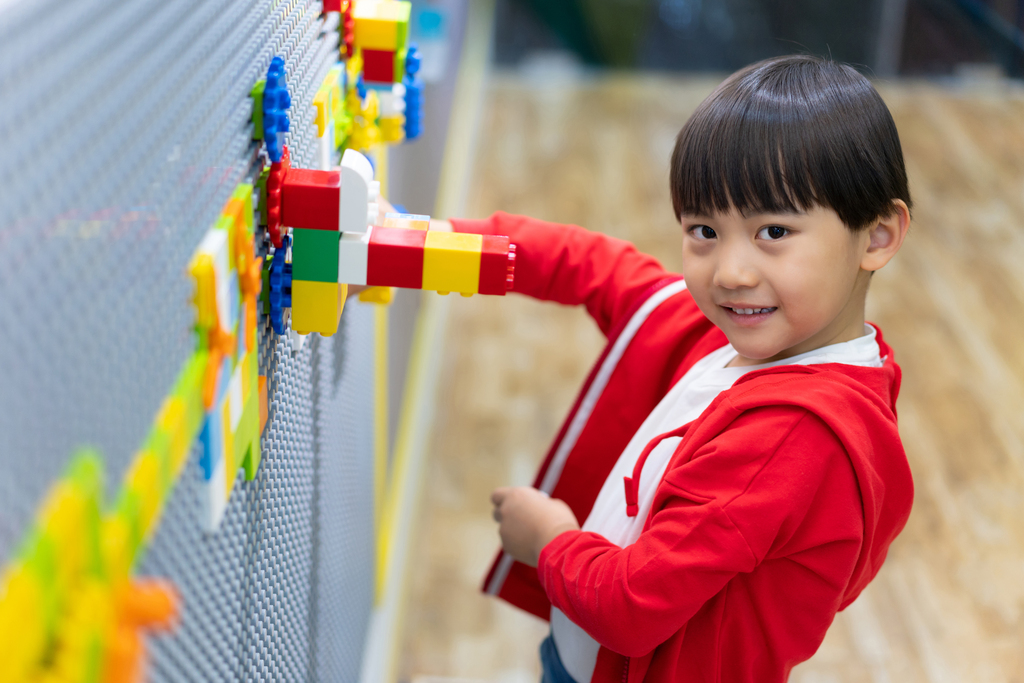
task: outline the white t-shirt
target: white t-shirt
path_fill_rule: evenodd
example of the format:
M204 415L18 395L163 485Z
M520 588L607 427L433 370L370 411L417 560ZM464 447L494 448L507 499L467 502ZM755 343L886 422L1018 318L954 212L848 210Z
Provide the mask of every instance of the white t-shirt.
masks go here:
M623 478L632 475L639 456L648 443L659 435L678 428L697 418L721 392L729 388L741 377L751 371L781 365L839 363L870 367L882 367L875 327L866 324L864 336L778 361L751 366L725 367L738 355L731 343L707 355L692 366L651 412L626 447L608 476L582 529L599 534L622 548L635 543L641 533L653 503L655 492L681 437L663 439L650 453L642 468L638 493L638 514L634 517L627 516ZM552 635L562 663L577 683L590 683L600 645L554 606L551 612Z

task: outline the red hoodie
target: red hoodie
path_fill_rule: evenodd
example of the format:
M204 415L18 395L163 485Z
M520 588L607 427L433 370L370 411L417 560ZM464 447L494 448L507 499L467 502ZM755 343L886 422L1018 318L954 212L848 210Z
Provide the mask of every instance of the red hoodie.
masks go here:
M909 517L913 491L910 471L897 433L895 406L901 373L879 331L877 338L884 364L880 369L838 364L779 366L746 374L689 424L660 484L642 534L636 543L622 549L593 532L567 531L543 548L537 570L499 558L487 579L486 589L545 619L554 604L602 645L592 681L637 683L643 681L785 681L792 667L814 654L837 611L852 602L880 568L889 546ZM688 293L653 258L640 254L627 243L580 229L497 213L486 221L454 221L456 230L509 235L517 246L516 292L569 304L584 303L610 341L540 470L535 485L566 501L581 521L586 518L610 470L633 434L666 392L698 360L727 341L701 313Z

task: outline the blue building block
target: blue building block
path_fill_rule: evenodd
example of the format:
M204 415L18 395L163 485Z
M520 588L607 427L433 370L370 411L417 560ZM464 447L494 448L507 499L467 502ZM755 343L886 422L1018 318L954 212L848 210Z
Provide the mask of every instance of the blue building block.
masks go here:
M405 101L405 137L407 141L418 138L422 132L424 81L416 75L420 71L421 60L416 43L409 43L405 66L406 74L403 79L403 84L406 88Z
M280 136L289 131L289 122L287 111L291 105L291 99L287 88L283 57L274 56L268 69L263 96L263 126L264 138L268 154L272 162L279 162L282 158L284 141Z
M291 236L287 235L282 238L282 246L275 250L270 266L269 301L271 324L276 334L281 335L285 333L283 317L284 308L291 308L292 265L285 262L285 255L291 243Z

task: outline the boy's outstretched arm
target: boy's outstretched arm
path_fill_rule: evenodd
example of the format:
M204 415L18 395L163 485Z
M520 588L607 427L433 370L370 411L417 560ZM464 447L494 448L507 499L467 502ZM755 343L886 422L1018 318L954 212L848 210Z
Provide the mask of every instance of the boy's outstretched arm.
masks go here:
M451 220L454 230L460 232L508 235L517 248L514 291L536 298L571 305L584 304L604 334L608 334L643 293L651 286L670 275L655 258L640 252L629 242L571 225L563 225L499 212L484 220Z

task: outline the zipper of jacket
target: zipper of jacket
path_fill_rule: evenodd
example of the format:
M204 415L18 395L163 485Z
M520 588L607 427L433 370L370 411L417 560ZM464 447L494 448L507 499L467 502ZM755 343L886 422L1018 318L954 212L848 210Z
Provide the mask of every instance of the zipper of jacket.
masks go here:
M654 448L667 438L684 436L690 424L688 424L657 436L646 445L636 463L631 477L624 477L626 513L630 517L636 517L638 513L638 491L640 478L645 461Z

